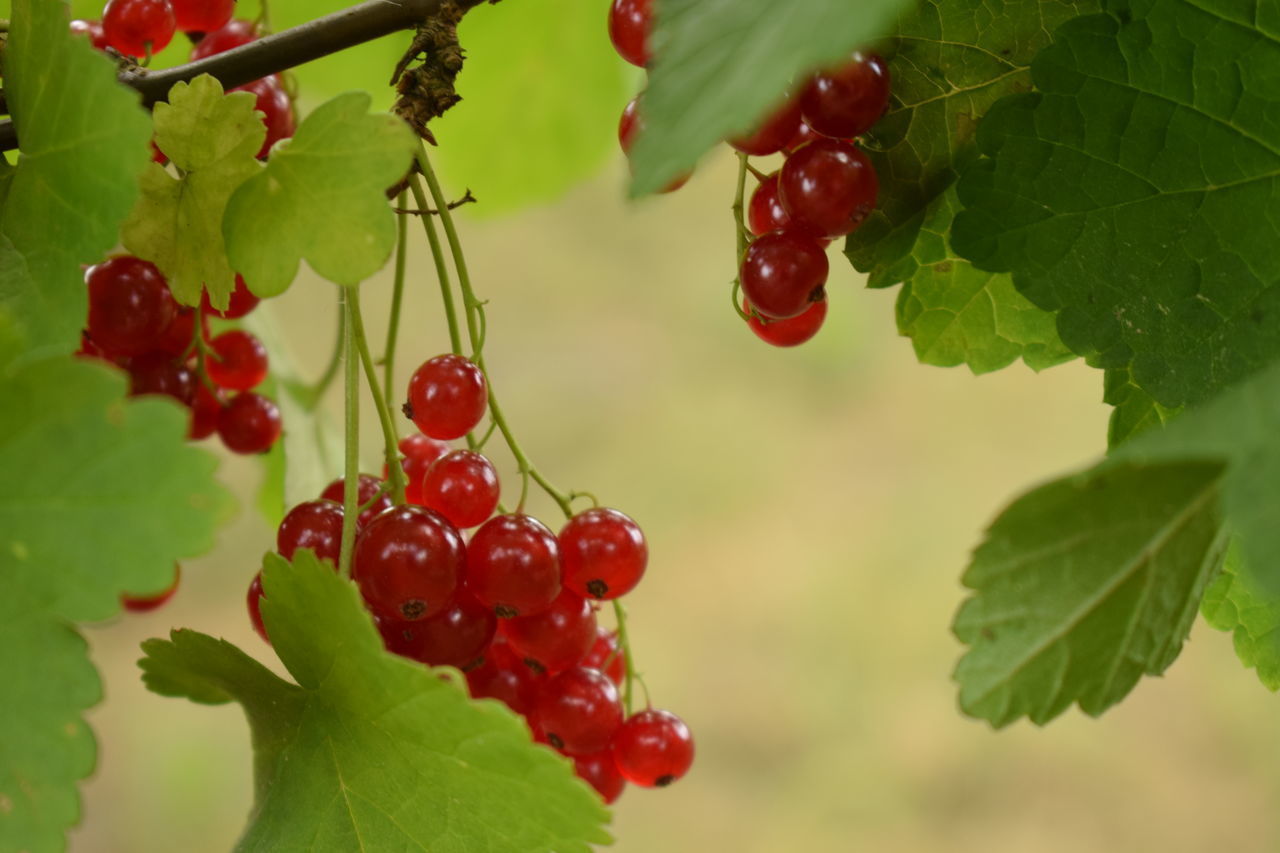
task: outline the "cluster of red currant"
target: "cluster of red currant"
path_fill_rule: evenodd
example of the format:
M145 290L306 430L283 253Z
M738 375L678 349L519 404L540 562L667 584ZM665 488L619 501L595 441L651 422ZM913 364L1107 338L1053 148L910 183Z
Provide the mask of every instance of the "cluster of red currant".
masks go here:
M753 238L740 261L739 280L744 295L743 312L753 333L775 346L795 346L815 336L827 314L825 285L829 269L825 249L833 239L849 234L864 221L875 205L879 184L872 165L854 142L888 109L891 79L883 59L872 54L855 53L850 61L837 68L820 71L796 87L795 92L750 135L729 140L729 145L746 156L786 155L781 169L767 175L756 174L761 179L749 202L747 224ZM619 54L630 63L644 68L651 57L648 41L652 21L651 0L613 0L609 20L610 36ZM628 151L641 125L638 95L625 109L618 129L623 151ZM681 186L689 176L681 177L663 190L669 192Z
M487 383L481 369L468 359L450 353L427 360L412 376L404 410L422 432L400 441L401 465L408 478L405 506L394 505L382 479L360 476L352 574L389 650L425 664L462 668L473 696L499 699L526 718L536 738L573 758L578 773L611 803L629 781L646 787L667 785L687 772L693 758L693 741L684 723L670 712L648 709L626 718L618 687L627 679L627 650L597 622L597 602L622 597L639 583L647 564L648 548L638 524L620 511L596 507L573 516L557 536L540 521L519 511L499 513L499 483L493 464L479 452L453 448L446 442L465 436L479 424L487 409ZM340 559L345 481L335 479L317 499L293 507L277 529L277 549L287 559L303 547L337 566ZM250 586L247 605L256 630L267 638L259 610L262 589L259 575Z

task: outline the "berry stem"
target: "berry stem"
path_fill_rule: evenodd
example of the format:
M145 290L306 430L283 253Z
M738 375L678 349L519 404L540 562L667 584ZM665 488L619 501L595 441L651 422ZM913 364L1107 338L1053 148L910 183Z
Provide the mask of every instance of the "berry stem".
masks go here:
M365 335L358 289L353 287L348 294L348 309L354 333L354 339L383 432L387 470L393 499L397 505L405 504L405 477L398 458L398 437L386 398L379 384L376 370Z
M627 632L627 616L625 607L619 599L613 600L618 646L623 656L625 671L623 698L625 712L630 717L632 709L633 682L639 681L648 699L648 690L642 679L635 670L632 653Z
M382 362L384 370L383 387L389 395L394 386L394 359L398 333L407 262L407 216L402 215L398 217L397 230L397 243L395 263L395 272L386 343ZM403 207L407 198L408 190L402 190L397 199L397 206Z
M359 410L359 369L356 340L357 292L354 287L345 292L351 309L344 312L344 348L346 353L344 379L345 393L344 513L338 570L342 578L350 578L356 523L358 516L359 458L358 454Z
M455 354L462 355L462 345L452 292L450 277L441 244L432 217L420 217L431 249L441 290L441 296L445 311L451 347ZM417 174L413 174L410 180L410 188L419 207L424 208L430 205Z
M749 241L748 231L744 222L746 177L748 169L750 169L749 158L745 153L737 152L739 162L735 198L732 207L735 225L736 245L736 253L735 270L739 267ZM742 309L740 302L741 276L735 276L731 292L731 299L735 312L744 320L749 320L751 316Z

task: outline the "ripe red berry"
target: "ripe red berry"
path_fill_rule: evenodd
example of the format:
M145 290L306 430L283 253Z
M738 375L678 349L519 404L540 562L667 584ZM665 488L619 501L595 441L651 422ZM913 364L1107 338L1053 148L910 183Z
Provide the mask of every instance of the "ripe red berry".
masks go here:
M90 268L85 275L89 293L88 333L95 343L110 355L138 355L156 348L178 313L178 308L161 273L151 263L132 256L117 256Z
M254 335L239 329L225 331L210 342L211 356L205 360L205 368L211 380L220 387L230 390L246 391L256 386L266 378L268 371L268 356L266 348Z
M754 131L747 135L729 140L729 144L738 151L754 156L767 156L781 151L794 137L800 125L800 107L798 101L789 97L782 105L766 117Z
M558 538L564 585L580 596L598 599L614 599L627 593L638 584L646 568L648 556L647 544L640 528L631 518L619 511L607 508L592 508L573 517L561 531Z
M384 619L410 621L426 619L445 610L460 582L466 557L462 537L448 521L433 511L413 505L389 509L373 519L358 535L352 565L352 574L371 610Z
M424 434L432 438L447 440L463 437L481 421L487 408L487 385L483 372L469 360L456 354L444 354L430 359L420 366L411 377L404 412Z
M358 478L357 493L357 506L363 506L373 500L383 485L383 481L371 475L361 473ZM375 517L393 505L390 495L384 493L357 517L357 529L363 528ZM321 498L342 505L345 500L345 478L338 478L329 483L321 494Z
M846 139L858 136L870 128L887 109L890 98L890 75L883 59L873 54L855 53L850 62L841 67L816 74L801 92L800 103L804 120L815 132L826 136Z
M246 598L247 608L251 622L255 630L266 642L271 643L260 611L260 603L263 596L261 573L259 572L254 577L249 587Z
M860 225L874 208L878 189L878 180L870 161L851 143L831 139L815 141L802 146L787 158L779 174L779 197L784 208L791 216L794 228L825 237L836 237L848 234Z
M277 532L277 550L285 559L292 560L298 548L312 549L318 559L327 560L337 567L340 555L344 510L341 505L329 500L315 500L301 503L291 509L280 523Z
M225 26L211 32L207 32L193 48L191 55L192 61L202 59L247 44L257 38L253 22L248 20L231 20Z
M561 572L556 539L549 529L539 521L527 515L509 514L493 517L476 530L468 546L466 576L468 587L482 603L494 609L498 616L505 618L533 614L550 606L561 591Z
M531 714L531 721L543 731L549 743L568 755L583 755L598 752L609 746L612 737L622 723L623 710L615 684L603 674L595 670L579 666L566 670L550 679L540 690Z
M535 614L502 620L501 630L512 650L528 665L536 671L554 674L580 663L592 648L596 640L597 624L594 609L588 601L567 590L563 590L550 607Z
M778 347L790 347L799 345L811 339L819 331L827 315L828 303L825 297L811 304L803 313L791 318L780 320L772 320L766 323L754 314L746 321L749 327L761 340ZM744 311L751 311L750 303L744 300Z
M597 628L596 638L591 648L581 662L583 666L604 672L615 684L621 685L625 677L625 662L622 651L618 644L616 634L603 628Z
M105 49L108 45L102 25L100 21L78 19L70 21L70 29L73 34L83 35L89 38L93 47L99 50Z
M422 487L425 474L433 462L452 450L451 444L416 433L400 440L398 447L404 457L401 461L401 466L406 476L406 500L412 504L423 505Z
M270 150L278 141L292 137L296 128L296 121L291 100L276 76L271 75L236 88L229 91L245 91L254 94L256 98L255 109L262 113L267 132L265 139L257 155L260 160L266 158Z
M178 358L186 354L194 345L195 311L190 308L179 308L178 312L156 345L155 350L166 353L174 358ZM201 317L204 324L203 337L208 338L207 319Z
M829 269L827 257L821 246L811 237L795 231L775 231L758 238L748 247L740 267L740 280L743 292L758 312L772 318L782 319L799 315L813 302L822 298Z
M773 231L787 228L791 224L790 216L782 206L778 196L778 173L774 172L762 180L751 195L748 205L747 222L749 229L754 235L759 236Z
M694 743L688 728L679 717L665 710L647 709L628 718L612 737L612 751L619 771L630 782L645 787L665 787L683 776L691 766L694 756Z
M628 62L639 67L645 67L649 62L651 55L648 42L652 27L652 17L651 0L613 0L610 10L608 25L610 38L619 55Z
M192 403L192 413L188 435L188 439L199 440L209 437L216 431L219 414L223 405L221 397L202 382L197 381L194 399Z
M194 402L198 381L193 371L164 352L152 352L132 359L129 366L130 382L130 394L134 396L153 394L166 395L189 407Z
M421 484L421 501L423 505L439 512L460 529L477 526L490 517L498 506L500 489L497 474L491 462L481 454L468 450L454 450L441 457L430 465Z
M385 620L380 622L379 628L389 651L431 666L452 666L467 669L479 666L486 650L495 636L498 621L492 610L479 603L467 591L461 590L445 610L430 618L413 622Z
M224 319L240 319L252 311L259 304L260 299L249 290L242 276L237 274L235 278L234 288L229 298L228 308L223 312L213 308L210 302L207 290L202 292L202 310L204 314L209 314Z
M196 32L207 33L219 30L230 21L235 9L235 0L170 0L174 12L177 28L185 32Z
M536 673L521 662L499 635L485 652L485 659L481 665L465 673L472 698L491 698L500 700L517 713L524 715L530 714L540 686L546 682L546 676Z
M804 144L816 139L825 138L812 130L808 125L801 121L795 134L789 142L784 146L783 151L789 154Z
M171 599L178 588L181 576L180 566L175 563L173 580L167 588L158 593L147 596L121 595L121 602L124 608L131 612L147 612L158 608Z
M142 57L160 52L168 45L176 30L176 22L170 0L108 0L103 12L102 24L107 43L123 54L136 57Z
M242 392L231 399L219 412L217 429L223 442L228 449L240 454L262 453L268 451L279 437L282 430L282 425L279 411L274 402L264 396L251 392Z
M592 786L602 798L605 804L613 804L625 789L626 781L617 768L611 750L607 749L597 753L573 757L575 774Z
M619 121L618 134L620 146L625 154L629 154L634 140L644 129L644 122L640 110L642 95L638 95L626 105ZM676 178L659 192L664 193L671 193L681 188L689 179L692 173L687 173Z

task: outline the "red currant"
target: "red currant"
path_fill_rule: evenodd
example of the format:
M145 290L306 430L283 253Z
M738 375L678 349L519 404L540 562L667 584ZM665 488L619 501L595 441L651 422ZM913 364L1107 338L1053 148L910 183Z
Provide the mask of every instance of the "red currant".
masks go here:
M263 596L261 573L259 572L254 577L249 587L246 598L247 608L252 625L257 633L261 636L264 641L271 643L260 611L260 603Z
M371 475L361 473L358 478L357 493L357 506L364 506L374 499L383 485L383 481ZM375 517L393 505L390 495L384 493L357 517L357 529L363 528ZM321 494L321 498L342 505L345 500L345 478L338 478L329 483Z
M517 713L524 715L530 714L540 686L546 681L546 677L536 673L521 662L499 636L494 641L485 653L485 659L481 665L467 671L466 676L472 698L491 698L501 700Z
M193 61L224 52L256 40L257 36L253 22L246 20L231 20L221 28L205 34L193 48L191 55Z
M782 206L778 196L778 172L769 175L760 182L752 194L748 204L747 223L750 231L758 237L771 231L787 228L791 223L790 216Z
M466 556L462 537L448 521L433 511L413 505L389 509L373 519L358 535L352 565L352 574L371 610L386 620L416 621L431 617L446 609L460 581Z
M506 618L533 614L550 606L561 591L561 573L556 538L541 522L527 515L509 514L491 518L475 531L467 549L467 585L482 603L493 608L498 616Z
M800 107L798 101L789 97L782 105L764 119L760 126L748 135L729 140L729 144L738 151L754 156L765 156L779 152L795 137L800 124Z
M624 154L628 154L636 137L644 130L644 122L640 110L640 106L642 95L638 95L627 104L620 118L618 129L619 142ZM671 193L681 188L689 179L692 173L687 173L676 178L659 192L664 193Z
M611 750L606 749L600 752L573 757L575 773L594 788L606 804L611 804L616 801L625 788L626 781L617 768Z
M389 651L432 666L452 666L468 669L479 665L497 630L497 619L490 608L485 607L464 590L460 592L447 608L433 617L416 622L384 621L379 626Z
M828 301L824 298L813 303L799 315L787 319L765 322L753 313L747 321L749 327L761 340L778 347L790 347L799 345L811 339L821 328L827 314ZM744 300L743 310L750 312L751 308L750 303Z
M837 69L820 72L813 77L801 93L800 102L805 122L816 132L826 136L846 139L858 136L870 128L887 109L890 97L890 76L884 61L878 55L855 53L851 62Z
M70 29L73 34L83 35L89 38L93 47L99 50L105 49L108 45L101 21L76 19L70 22Z
M574 516L561 531L558 538L564 585L580 596L598 599L614 599L627 593L638 584L646 568L648 556L647 544L640 528L630 517L616 510L607 508L593 508Z
M622 651L618 644L616 634L603 628L597 628L597 635L591 648L581 662L582 666L602 671L617 685L621 685L625 676L625 662Z
M813 302L822 298L829 269L827 257L821 246L811 237L797 231L775 231L758 238L748 247L740 267L740 280L743 292L758 312L775 319L782 319L799 315Z
M228 24L235 10L235 0L171 0L178 29L187 32L200 32L207 33L218 30Z
M156 345L155 350L166 353L176 359L183 356L192 348L194 341L195 318L196 312L190 308L179 308L178 312ZM203 336L207 341L207 321L202 317L204 327L202 331Z
M415 433L400 440L399 449L404 457L401 461L401 466L406 476L406 499L409 503L423 505L422 485L425 475L432 463L453 449L448 443L427 437L419 433Z
M610 38L619 55L628 62L639 67L646 67L651 57L648 42L652 26L652 15L651 0L613 0L610 10L608 24Z
M124 608L131 612L147 612L158 608L171 599L178 588L181 576L180 566L175 563L173 580L167 588L158 593L147 596L135 596L126 594L121 596L121 602Z
M485 456L469 450L454 450L441 457L430 465L421 484L421 496L422 504L441 513L460 529L478 526L492 515L499 501L499 481L493 465Z
M228 309L221 311L213 308L209 300L208 291L202 292L202 312L224 319L240 319L252 311L259 304L260 299L249 290L242 276L237 274L235 278L234 287L229 299Z
M223 401L219 395L210 389L202 382L197 381L194 399L192 403L192 415L188 434L188 438L195 440L200 440L208 437L216 432L219 414L223 405Z
M277 532L277 550L285 559L292 560L298 548L312 549L318 559L327 560L336 567L340 556L344 509L341 505L329 500L322 499L300 503L289 511L279 525Z
M254 94L256 98L255 109L262 113L267 132L265 139L257 155L260 160L267 157L271 149L278 141L292 137L296 128L296 121L291 100L277 78L272 75L232 89L231 91L245 91Z
M174 11L169 0L108 0L103 11L102 25L107 43L123 54L136 57L143 57L160 52L168 45L176 30Z
M647 709L628 718L612 737L612 750L619 772L630 782L645 787L665 787L683 776L691 766L694 756L694 743L688 728L679 717L665 710Z
M789 154L804 144L816 139L825 138L815 132L806 124L802 121L799 125L796 133L783 149L784 152Z
M878 180L870 161L851 143L833 139L814 141L799 148L787 158L779 174L779 196L785 210L790 214L794 226L807 232L827 237L837 237L850 233L864 221L874 207L878 190Z
M129 366L130 382L130 394L135 396L151 394L166 395L189 407L194 402L198 381L193 371L164 352L153 352L132 359Z
M211 356L206 360L205 367L210 379L217 385L225 389L244 391L255 387L266 378L268 370L268 355L265 347L253 334L237 329L222 333L210 342Z
M483 373L478 366L462 356L451 354L444 354L430 359L417 369L410 380L404 412L424 434L432 438L447 440L462 437L474 428L483 417L487 406L487 384Z
M520 616L502 621L501 630L512 650L536 671L554 674L581 662L592 648L596 640L597 626L594 609L589 602L565 589L548 608L532 615Z
M86 275L89 293L88 333L95 343L110 355L137 355L152 350L159 344L179 310L161 273L151 263L132 256L117 256L90 268Z
M217 429L222 440L228 449L240 454L262 453L268 451L279 437L282 430L282 425L279 411L274 402L268 398L252 392L242 392L231 399L219 412Z
M531 714L532 723L543 731L551 745L568 755L583 755L601 751L609 746L612 737L622 723L623 711L615 683L598 671L579 666L566 670L550 679L540 690Z

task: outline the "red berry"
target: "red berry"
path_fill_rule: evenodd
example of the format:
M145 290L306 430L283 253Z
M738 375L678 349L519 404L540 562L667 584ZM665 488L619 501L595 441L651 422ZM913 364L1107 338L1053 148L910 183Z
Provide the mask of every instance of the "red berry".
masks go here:
M194 339L195 317L196 313L194 309L184 307L180 309L156 345L155 349L168 354L175 358L183 356L193 347ZM208 341L207 318L202 316L202 336Z
M581 662L595 644L597 630L596 616L591 603L565 589L548 608L532 615L520 616L502 621L501 630L512 650L536 671L554 674Z
M481 665L484 653L494 638L497 628L497 619L492 610L479 603L463 589L445 610L430 618L414 622L384 620L379 627L389 651L432 666L453 666L466 669Z
M878 190L878 180L870 161L851 143L832 139L814 141L799 148L787 158L779 174L779 197L784 208L791 216L794 227L823 237L837 237L850 233L864 221L874 207Z
M646 568L648 556L647 544L640 528L631 518L617 510L606 508L593 508L574 516L561 531L558 538L564 585L580 596L598 599L614 599L627 593L638 584Z
M208 437L216 431L219 414L223 405L221 397L202 382L197 381L194 399L192 403L192 415L188 434L188 438L194 440L200 440Z
M769 175L760 182L752 194L748 204L747 221L749 230L758 237L772 231L787 228L790 224L790 216L782 206L778 196L778 172Z
M688 728L679 717L665 710L647 709L628 718L613 736L612 751L619 771L630 782L645 787L665 787L683 776L691 766L694 756L694 743Z
M506 618L533 614L550 606L561 591L561 573L556 539L547 527L529 515L509 514L493 517L474 532L467 550L467 586L482 603L493 608L498 616Z
M605 804L613 804L625 789L626 781L617 768L611 750L607 749L600 752L587 755L573 757L575 773L590 785L602 798Z
M404 457L401 461L401 466L406 476L406 500L412 504L423 505L422 485L425 475L431 464L439 458L452 450L451 444L431 438L416 432L400 440L399 449Z
M652 27L652 17L651 0L613 0L610 10L608 25L610 38L619 55L628 62L639 67L646 67L651 57L648 42Z
M237 329L222 333L210 342L211 355L206 359L205 368L210 378L216 385L229 390L245 391L257 386L266 378L268 370L268 355L265 347L253 334Z
M827 314L828 301L824 298L813 303L799 315L787 319L765 322L755 315L751 315L747 322L749 327L761 340L778 347L791 347L804 343L813 337L821 327ZM750 303L744 300L744 311L751 311Z
M536 673L521 662L499 636L493 642L485 653L483 664L465 673L472 698L491 698L501 700L517 713L527 715L531 710L539 689L546 680L545 676Z
M622 723L623 711L615 683L598 671L578 666L566 670L550 679L540 690L531 714L531 721L544 732L548 741L557 749L569 755L583 755L601 751L609 746L612 737Z
M858 136L870 128L887 109L890 97L890 76L884 61L878 55L855 53L851 62L837 69L820 72L813 77L800 94L800 103L805 123L818 133L827 136L845 139Z
M825 138L812 130L808 125L801 121L795 134L783 149L784 153L791 153L802 145L816 139Z
M462 537L448 521L433 511L413 505L389 509L373 519L358 535L352 565L352 574L371 610L384 619L408 621L416 621L431 617L446 609L459 583L466 557Z
M240 319L252 311L261 300L249 290L242 276L237 274L235 278L234 288L229 298L228 308L223 312L213 308L210 302L207 290L202 292L202 312L224 319Z
M90 268L86 275L89 293L88 333L95 343L110 355L136 355L156 349L179 311L161 272L151 263L132 256L117 256Z
M89 38L93 47L99 50L105 49L108 45L101 21L76 19L70 22L70 29L73 34L83 35Z
M257 39L253 21L245 20L232 20L221 28L205 34L192 50L191 60L199 60L246 44Z
M251 392L242 392L231 399L219 412L217 429L222 440L228 449L240 454L262 453L268 451L279 437L282 430L282 425L279 411L274 402L264 396Z
M827 257L821 246L811 237L795 231L775 231L758 238L748 247L740 267L740 280L743 292L758 312L775 319L782 319L799 315L813 302L822 298L829 269Z
M634 138L644 130L644 121L639 109L642 95L638 95L627 104L620 118L618 129L619 142L624 154L629 154ZM687 173L676 178L659 192L664 193L669 193L680 189L689 179L692 173Z
M187 32L198 32L207 33L218 30L228 24L235 10L235 0L171 0L178 29Z
M255 109L262 113L267 132L265 139L257 155L260 160L266 158L270 150L278 141L292 137L296 128L296 121L291 100L276 76L272 75L235 88L229 91L245 91L254 94L256 98Z
M363 506L373 500L383 485L383 481L371 475L361 473L358 478L357 493L357 506ZM390 495L384 493L357 517L357 529L364 527L375 517L393 505ZM329 483L321 494L321 498L342 505L345 500L345 478L338 478Z
M583 666L602 671L617 685L621 685L625 677L625 662L623 653L618 644L616 634L601 628L597 628L597 635L591 648L581 662Z
M342 506L329 500L315 500L301 503L291 509L281 522L277 531L277 550L285 559L292 560L298 548L312 549L318 559L327 560L336 567L339 561L344 513Z
M474 428L483 417L487 406L487 387L484 375L480 368L464 357L453 354L444 354L430 359L417 369L410 380L404 412L424 434L432 438L447 440L462 437Z
M247 607L251 622L255 630L266 642L271 643L261 615L260 604L263 594L261 575L260 571L255 576L250 584L246 598Z
M194 402L198 381L192 370L163 352L152 352L132 359L129 366L130 382L130 394L134 396L153 394L166 395L189 407Z
M454 450L441 457L430 465L421 484L421 500L423 505L439 512L460 529L477 526L490 517L496 509L499 499L499 481L493 465L485 456L469 450Z
M170 0L108 0L103 12L102 26L107 43L123 54L136 57L142 57L160 52L168 45L176 30L176 22Z
M779 152L793 139L800 125L800 109L798 101L789 97L782 105L764 119L757 129L748 135L728 140L729 144L738 151L754 156L765 156Z
M158 593L147 596L135 596L126 594L121 596L121 602L124 608L131 612L147 612L158 608L171 599L176 592L181 578L180 566L175 563L173 580L167 588Z

